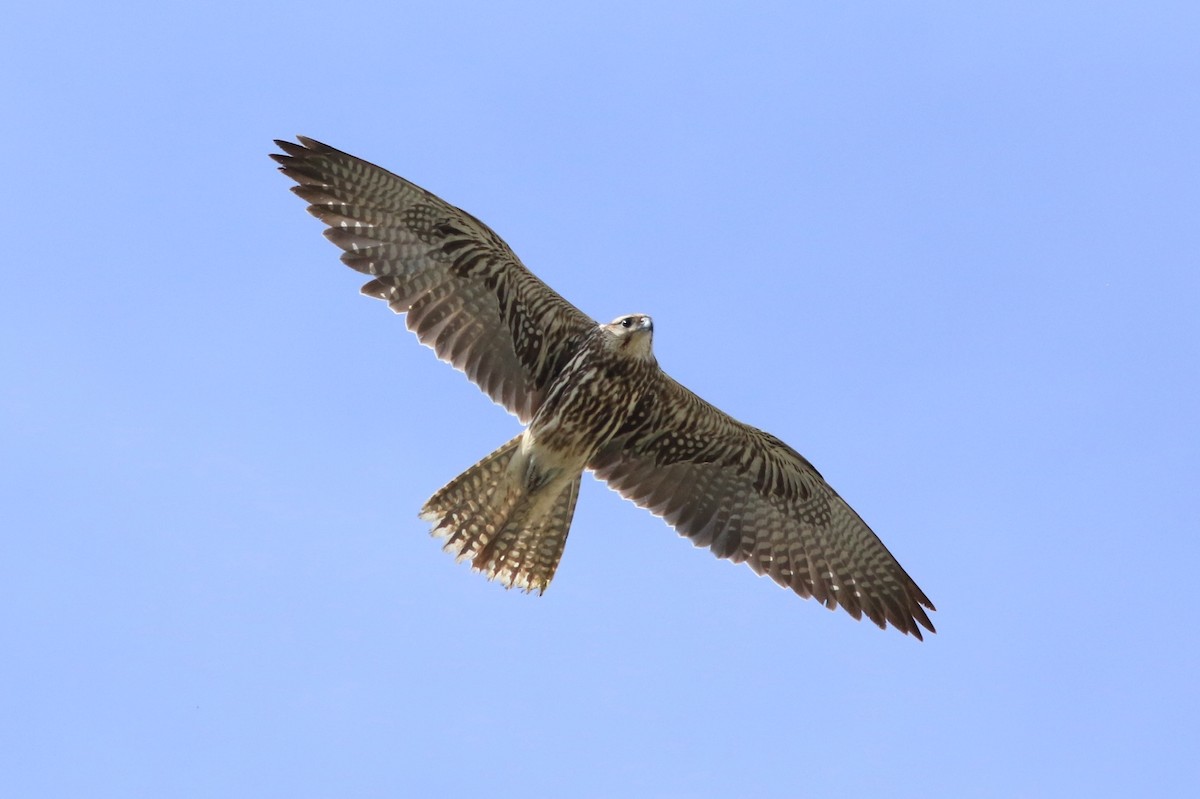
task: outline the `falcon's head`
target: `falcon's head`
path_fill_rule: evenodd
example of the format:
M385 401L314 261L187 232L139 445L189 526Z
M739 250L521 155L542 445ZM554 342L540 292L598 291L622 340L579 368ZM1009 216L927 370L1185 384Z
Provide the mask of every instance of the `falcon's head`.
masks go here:
M650 316L643 314L629 314L617 318L602 328L613 349L624 356L647 360L653 360L652 343L653 323Z

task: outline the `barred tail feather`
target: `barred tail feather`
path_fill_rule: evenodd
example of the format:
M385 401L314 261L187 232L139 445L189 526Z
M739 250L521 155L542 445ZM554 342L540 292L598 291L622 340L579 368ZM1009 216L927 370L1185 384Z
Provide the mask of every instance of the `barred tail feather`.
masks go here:
M445 539L444 549L454 555L458 561L477 557L485 545L504 524L521 495L521 487L515 475L509 475L512 458L520 443L521 436L517 436L454 479L433 495L425 504L420 513L421 518L433 524L432 535Z
M517 436L443 487L422 508L421 517L433 524L432 534L445 540L444 549L454 555L459 562L470 559L474 568L506 586L542 593L551 581L564 548L574 511L581 475L566 481L552 483L530 493L523 482L525 470L512 464L522 437Z

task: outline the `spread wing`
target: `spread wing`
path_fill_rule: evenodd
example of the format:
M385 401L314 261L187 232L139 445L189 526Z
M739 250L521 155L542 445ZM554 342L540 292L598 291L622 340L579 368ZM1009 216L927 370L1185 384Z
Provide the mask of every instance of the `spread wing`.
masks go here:
M935 631L924 608L935 608L874 533L801 454L773 436L735 420L660 372L659 378L627 424L594 457L588 467L624 497L660 516L696 545L709 547L717 556L742 563L804 597L815 597L831 609L840 605L858 620L864 614L882 628L890 624L921 639L920 626Z
M441 358L461 370L496 402L527 423L543 400L546 389L595 322L532 274L498 235L479 220L397 175L316 141L299 136L300 144L276 140L284 154L272 154L283 173L298 184L291 190L309 203L308 211L330 226L324 235L344 250L343 263L375 278L361 288L364 294L386 300L394 311L407 314L406 325Z

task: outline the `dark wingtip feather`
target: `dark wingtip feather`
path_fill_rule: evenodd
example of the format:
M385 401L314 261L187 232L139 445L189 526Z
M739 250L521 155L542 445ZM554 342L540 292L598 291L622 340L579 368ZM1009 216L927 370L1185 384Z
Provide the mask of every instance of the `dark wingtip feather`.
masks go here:
M290 141L275 138L274 143L284 153L271 153L270 157L277 162L281 164L285 164L295 158L302 158L308 151L305 147Z
M299 162L315 154L346 154L313 138L297 135L298 143L282 139L273 139L274 143L283 153L269 153L271 158L281 165L281 169L288 167L293 167Z
M296 136L297 140L307 148L312 151L337 151L330 146L310 137L299 135Z

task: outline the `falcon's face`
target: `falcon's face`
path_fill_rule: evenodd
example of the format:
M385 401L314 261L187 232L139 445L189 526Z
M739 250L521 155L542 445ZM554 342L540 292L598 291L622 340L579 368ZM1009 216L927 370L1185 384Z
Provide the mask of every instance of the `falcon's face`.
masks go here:
M627 356L645 359L652 359L652 341L653 323L650 316L642 314L632 314L619 317L602 327L617 351Z

